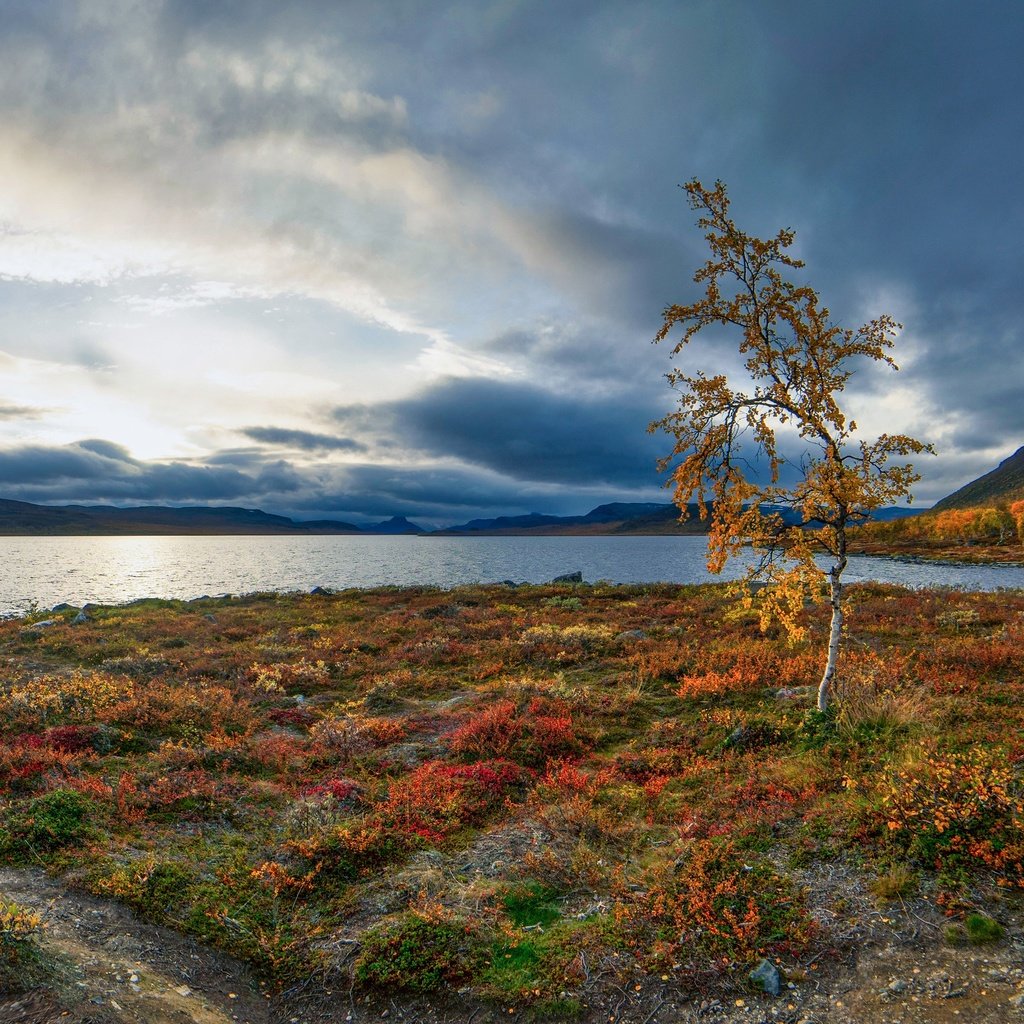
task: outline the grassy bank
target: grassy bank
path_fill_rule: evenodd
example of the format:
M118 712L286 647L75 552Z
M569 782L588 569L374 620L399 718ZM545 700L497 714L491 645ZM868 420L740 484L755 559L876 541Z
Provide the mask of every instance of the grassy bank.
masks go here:
M997 940L1024 884L1021 794L1024 748L1024 594L919 593L871 584L853 591L841 705L826 718L811 710L826 621L811 609L809 646L792 647L766 634L717 587L607 586L375 590L91 608L86 622L72 623L76 610L0 623L0 863L43 866L254 964L271 990L311 978L316 986L351 985L354 1000L394 990L567 1017L583 1014L613 986L628 992L666 981L687 992L750 993L749 968L768 958L796 987L828 963L857 922L848 887L867 887L882 915L891 901L922 899L947 914L950 942ZM0 957L29 940L0 936Z

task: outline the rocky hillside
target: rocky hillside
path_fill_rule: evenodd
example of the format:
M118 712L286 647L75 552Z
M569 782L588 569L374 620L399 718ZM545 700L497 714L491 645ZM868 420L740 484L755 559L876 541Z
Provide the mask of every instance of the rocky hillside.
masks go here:
M1024 447L1021 447L1012 455L1000 463L998 467L962 487L933 505L935 511L971 508L1016 500L1024 498Z

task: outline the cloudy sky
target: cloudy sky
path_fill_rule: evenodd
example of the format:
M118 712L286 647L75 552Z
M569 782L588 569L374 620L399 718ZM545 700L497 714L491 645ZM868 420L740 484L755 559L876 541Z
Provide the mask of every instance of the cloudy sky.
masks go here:
M691 301L704 245L678 184L695 176L727 181L737 223L756 234L794 227L808 276L840 322L854 326L884 311L903 321L898 374L857 373L847 400L866 431L903 429L937 445L916 495L925 504L979 474L1024 443L1023 278L1024 25L1018 0L848 0L465 0L0 0L0 496L33 501L242 504L295 515L364 521L402 513L433 524L526 511L578 513L606 500L667 500L654 464L668 443L644 428L670 408L668 349L650 344L667 303ZM707 345L692 354L711 368L719 356Z

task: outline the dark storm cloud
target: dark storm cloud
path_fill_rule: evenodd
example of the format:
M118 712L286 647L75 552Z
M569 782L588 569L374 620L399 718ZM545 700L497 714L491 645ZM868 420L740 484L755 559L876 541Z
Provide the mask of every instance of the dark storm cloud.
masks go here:
M546 489L541 486L527 486L496 474L471 468L443 466L400 466L368 464L346 468L341 480L342 488L333 492L312 494L300 508L312 513L368 519L394 515L405 515L418 521L439 525L449 525L482 516L529 512L575 513L587 510L604 498L596 499L584 489L558 488Z
M756 100L760 108L753 148L767 158L753 176L728 175L741 189L747 209L768 193L805 240L809 274L836 313L848 316L865 284L887 285L906 298L905 307L892 309L920 345L920 352L904 373L904 380L920 387L939 419L966 420L970 427L945 439L951 461L962 444L990 448L1002 438L1011 449L1024 435L1024 335L1016 296L1024 269L1018 239L1024 218L1019 175L1024 133L1024 106L1003 100L1024 90L1024 66L1018 58L1023 34L1017 5L1001 2L986 8L984 18L955 3L865 4L845 7L813 6L802 12L800 27L780 21L778 4L759 5L751 13L754 26L769 33L777 52L771 83Z
M656 460L666 450L664 441L646 435L646 424L659 413L652 403L632 395L593 397L561 395L527 382L473 378L452 378L441 380L406 399L377 406L346 406L336 409L336 418L343 427L377 422L393 440L398 440L411 449L437 456L451 456L519 480L573 485L600 484L622 487L648 487L657 485Z
M653 331L662 310L681 293L691 290L692 258L687 241L660 228L645 228L606 221L581 211L555 209L544 213L536 222L537 236L551 252L549 271L589 315L599 314L617 324L642 325L646 331Z
M351 438L330 435L295 429L268 427L248 427L240 432L253 440L267 445L284 446L309 451L321 450L358 451L365 450L365 445Z
M668 446L643 430L669 398L657 392L668 354L648 346L666 303L691 301L705 245L676 183L698 176L728 182L738 225L758 235L794 227L810 280L839 321L853 326L884 310L906 323L904 370L895 378L863 372L850 383L851 398L907 387L916 434L938 442L943 456L926 465L925 491L936 497L991 466L977 462L1024 442L1024 333L1018 292L1024 273L1024 210L1020 190L1024 121L1024 25L1017 0L971 5L949 0L860 0L854 5L603 0L362 3L175 0L152 6L11 0L0 33L20 74L0 75L0 114L85 165L98 182L119 171L127 182L151 181L151 209L166 203L176 225L194 216L205 246L213 223L257 225L275 252L296 250L388 292L403 316L431 325L463 349L506 361L516 378L441 380L406 398L339 410L347 434L484 469L449 478L435 468L346 470L348 483L250 453L216 453L203 465L137 464L110 448L37 449L42 476L76 465L83 481L109 475L123 487L155 487L171 469L208 491L291 487L304 503L318 492L357 503L356 487L402 508L460 502L458 488L479 488L479 502L516 500L506 483L644 488L657 481L652 462ZM386 188L379 165L354 197L270 162L246 177L223 153L274 155L282 138L309 155L351 143L360 158L402 154ZM312 455L358 450L359 441L318 432L258 426L245 431L250 440ZM174 205L201 193L211 180L224 184L203 206ZM331 181L349 183L354 167L342 163ZM289 289L309 285L299 272L283 277ZM252 411L253 423L273 422L270 412ZM264 148L230 147L247 136ZM324 86L317 61L335 73ZM110 365L102 352L86 366Z
M131 458L122 446L103 440L88 440L60 447L30 445L0 450L0 484L6 497L34 501L71 501L117 499L164 501L220 501L267 489L261 482L262 473L270 473L269 480L274 481L274 467L263 467L258 475L248 475L229 468L217 468L180 462L145 462ZM286 478L277 472L277 481L286 485Z
M95 439L62 447L26 446L0 451L0 484L5 498L46 503L206 503L210 504L241 503L300 518L338 518L365 523L403 514L426 525L445 526L477 517L537 511L558 514L579 514L604 501L629 497L629 488L527 484L498 473L469 466L372 464L337 466L323 463L300 467L253 452L221 452L200 463L146 461L130 458L121 446Z

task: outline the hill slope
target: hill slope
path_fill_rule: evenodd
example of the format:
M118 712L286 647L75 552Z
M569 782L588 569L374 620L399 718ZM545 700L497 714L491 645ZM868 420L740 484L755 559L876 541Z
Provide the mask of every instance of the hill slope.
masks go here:
M933 507L935 511L969 508L1024 498L1024 447L1021 447L1012 455L1000 463L998 467L964 486L936 503Z
M112 506L45 506L24 502L0 499L0 535L206 535L333 534L362 533L356 525L339 521L297 522L286 517L251 509L228 507L197 507L175 508L159 506L124 508Z

